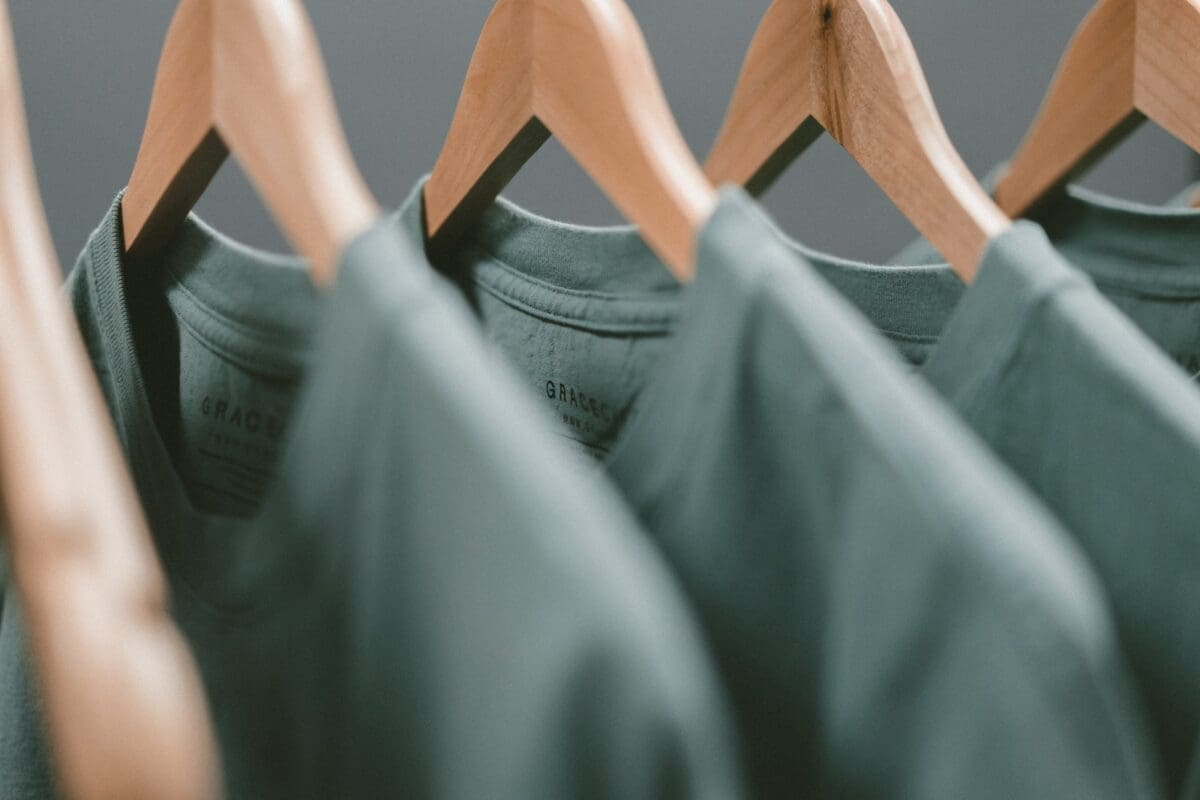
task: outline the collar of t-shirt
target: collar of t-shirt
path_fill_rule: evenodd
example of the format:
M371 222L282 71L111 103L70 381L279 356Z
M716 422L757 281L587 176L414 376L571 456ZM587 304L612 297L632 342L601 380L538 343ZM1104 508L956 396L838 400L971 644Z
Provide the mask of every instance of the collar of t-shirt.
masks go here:
M1189 208L1192 188L1165 206L1152 206L1107 196L1072 184L1046 198L1030 213L1030 220L1041 224L1060 255L1091 278L1101 292L1191 376L1200 377L1200 266L1200 210ZM894 268L883 282L895 286L907 280L921 283L921 293L937 295L941 311L925 308L899 321L905 326L921 315L940 327L963 288L936 250L925 239L917 239L889 261ZM872 274L879 268L823 255L798 246L816 260L831 281L847 285L850 297L861 297L853 272ZM907 355L920 362L922 347L901 345Z
M336 282L328 292L316 292L301 260L253 250L230 240L189 216L177 238L154 266L127 263L122 242L119 196L88 244L69 280L81 326L95 333L93 362L98 370L168 577L177 584L176 602L198 602L231 613L255 613L263 599L291 596L281 588L301 580L314 596L332 561L317 554L318 540L307 535L313 525L289 527L289 537L279 536L280 519L321 519L322 509L306 507L352 473L351 464L334 464L332 453L324 471L297 462L312 443L327 441L330 421L355 412L343 387L362 377L364 365L344 355L363 352L363 343L385 340L377 328L395 313L387 307L400 295L418 304L430 276L391 268L397 260L394 232L384 219L345 248L339 260ZM255 511L249 514L217 513L199 508L172 456L169 438L181 412L212 426L206 443L227 442L229 452L204 452L205 457L229 464L230 480L243 485ZM279 386L280 405L261 400L250 406L238 402L238 378L232 373L225 385L206 383L204 396L178 397L186 379L161 384L154 371L143 371L143 359L163 356L179 360L179 337L187 337L188 345L212 350L224 362L246 371L245 383ZM134 317L156 336L134 339ZM320 475L326 486L300 485ZM176 418L163 418L163 407Z
M1030 212L1028 219L1041 225L1060 254L1094 279L1102 290L1110 287L1153 297L1178 295L1194 298L1200 291L1200 255L1200 209L1189 207L1196 188L1190 188L1164 205L1149 205L1107 195L1072 184L1051 194ZM940 264L944 261L927 240L918 238L889 260L890 264L901 266Z
M437 269L472 296L488 337L506 336L506 330L488 327L492 303L521 310L531 320L558 324L593 334L637 337L656 353L674 340L671 334L696 326L695 337L707 344L672 354L687 360L711 347L710 359L722 359L722 350L733 346L729 339L708 334L741 322L747 293L721 283L740 280L735 271L707 268L701 260L694 283L685 289L666 271L632 226L597 228L562 223L519 211L502 197L488 209L463 241L437 261ZM628 377L641 370L626 363L607 368L585 354L570 350L570 342L541 343L532 335L522 342L496 340L500 348L517 349L530 364L521 371L531 392L544 400L562 424L562 435L600 464L619 471L625 463L637 464L643 475L632 498L638 504L661 492L676 473L665 467L656 475L661 458L644 459L642 437L632 431L642 425L643 408L676 407L695 396L705 378L704 370L676 367L677 358L670 358L669 376L657 369L648 389ZM398 212L398 222L416 243L424 240L422 181ZM663 424L662 436L688 421L669 415L650 424ZM734 202L728 194L721 201L727 217Z
M626 498L636 509L648 509L686 477L686 453L675 451L666 458L660 443L700 443L690 405L699 397L711 397L726 368L744 361L735 333L753 320L752 308L774 265L728 258L721 241L762 223L742 190L723 189L719 205L699 237L695 280L683 287L661 263L632 225L596 227L559 222L527 211L499 197L451 252L439 253L429 265L475 296L486 336L505 337L504 326L489 326L488 299L516 309L533 319L595 334L634 338L652 354L650 371L624 362L609 372L602 358L570 350L566 341L554 341L543 353L528 335L520 343L501 339L495 343L533 364L522 370L533 392L546 399L564 426L564 433L609 474L617 476ZM399 210L397 221L415 242L424 240L422 180Z

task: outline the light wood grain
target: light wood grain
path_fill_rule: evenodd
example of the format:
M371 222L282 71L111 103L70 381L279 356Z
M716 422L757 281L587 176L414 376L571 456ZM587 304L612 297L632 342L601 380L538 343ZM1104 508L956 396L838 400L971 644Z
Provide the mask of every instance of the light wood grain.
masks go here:
M686 145L672 117L642 35L627 6L620 0L499 0L480 36L447 138L424 191L426 222L433 248L454 240L494 199L530 156L553 133L628 219L640 227L643 237L681 281L692 277L696 236L716 206L716 195Z
M1195 0L1101 0L1089 13L1071 40L1037 118L997 187L996 197L1001 207L1014 216L1023 214L1050 192L1080 175L1148 117L1194 150L1200 150L1200 28L1200 4Z
M160 798L199 799L219 796L216 749L197 671L167 611L165 583L104 405L75 326L58 287L61 274L52 251L33 172L6 9L0 1L0 485L3 494L4 532L22 608L60 790L70 798Z
M141 148L122 205L126 247L137 262L144 262L172 237L231 150L296 250L309 260L316 283L331 282L336 259L345 244L372 224L380 212L353 160L337 113L314 32L298 0L182 0L164 45Z
M882 0L774 0L758 29L744 64L724 124L705 166L714 183L734 182L760 194L825 130L847 150L921 233L937 247L965 280L972 280L986 243L1011 224L978 184L951 143L940 120L911 42L891 6Z
M1143 119L1136 111L1134 92L1136 24L1135 20L1136 0L1115 0L1098 3L1080 26L1066 52L1038 118L997 186L997 202L1012 215L1022 215L1041 197L1078 174L1116 142L1118 134L1134 127Z

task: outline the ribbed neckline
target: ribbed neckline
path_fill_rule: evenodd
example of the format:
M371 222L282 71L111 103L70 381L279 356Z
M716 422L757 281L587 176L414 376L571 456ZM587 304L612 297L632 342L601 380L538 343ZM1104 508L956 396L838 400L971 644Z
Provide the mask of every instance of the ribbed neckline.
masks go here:
M1200 209L1145 205L1108 196L1073 185L1050 195L1031 215L1031 221L1018 221L1016 230L1035 224L1045 230L1057 261L1065 259L1105 290L1148 300L1200 299ZM787 235L772 223L775 233L794 252L808 261L825 279L855 304L881 332L895 340L935 345L969 290L949 265L935 258L923 264L896 263L880 265L847 259L813 249ZM908 248L900 258L914 260L935 250L927 248ZM994 175L985 180L985 186L994 183Z
M680 412L680 403L703 395L703 386L722 365L736 363L736 327L744 320L760 277L757 265L732 262L721 242L727 228L742 229L748 219L757 219L752 202L742 189L731 187L721 190L718 206L699 234L694 280L682 287L642 240L636 228L629 226L589 227L565 224L532 213L501 197L464 236L463 242L432 267L460 283L467 282L532 316L579 329L619 335L670 335L671 339L638 396L629 420L603 463L607 474L619 477L628 503L643 510L658 500L686 471L677 467L687 459L684 452L661 453L661 442L674 442L684 448L698 441L694 415ZM411 241L425 244L422 179L397 213L396 222Z
M1162 205L1151 205L1118 198L1072 184L1051 193L1029 212L1028 219L1043 226L1057 250L1105 290L1150 300L1200 298L1200 211L1188 205L1196 187ZM949 270L930 243L918 239L890 261L901 270L916 262ZM993 188L1005 170L1003 163L982 180L984 187Z
M281 481L295 466L313 432L305 424L309 397L320 382L340 381L334 364L307 371L299 388L292 419L273 481L256 513L245 519L203 512L195 508L156 425L134 338L125 282L130 271L123 247L120 195L91 237L78 268L90 285L108 374L114 384L114 420L128 456L160 557L176 590L176 602L198 603L221 618L245 618L285 595L281 588L291 582L293 565L321 563L309 553L317 543L273 520L286 519ZM359 285L353 261L344 259L336 283L324 298L318 298L302 261L258 251L221 236L193 215L163 252L155 268L174 312L210 345L244 355L269 374L271 357L279 358L279 369L301 368L317 343L338 326L321 308L332 298L353 295L339 305L359 308L370 301L373 289Z
M893 340L921 343L923 375L962 404L980 388L972 384L990 374L989 370L1012 351L1020 334L1023 316L1036 300L1065 285L1085 282L1084 274L1069 267L1037 223L1021 220L987 244L974 282L968 287L946 263L920 266L882 266L850 261L813 250L774 230L787 246L806 260L865 315L876 328Z
M1029 218L1042 225L1059 252L1086 272L1098 283L1146 298L1200 298L1200 210L1184 207L1152 206L1112 197L1073 185L1054 194L1036 208Z
M867 317L878 331L890 337L910 341L934 343L938 340L967 289L966 285L948 264L908 265L881 265L843 258L811 248L788 235L771 218L765 218L770 230L784 245L813 268Z
M467 280L506 303L538 318L598 332L641 334L665 334L674 329L681 308L683 289L632 226L590 227L559 222L530 212L503 198L498 198L446 256L435 267L458 282ZM427 177L419 182L398 212L398 223L417 241L424 241L423 190Z

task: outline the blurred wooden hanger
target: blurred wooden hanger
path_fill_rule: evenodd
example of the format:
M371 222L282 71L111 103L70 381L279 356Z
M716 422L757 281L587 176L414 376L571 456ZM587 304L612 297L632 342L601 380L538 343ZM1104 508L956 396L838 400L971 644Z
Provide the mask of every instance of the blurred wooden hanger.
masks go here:
M1148 117L1194 150L1200 150L1200 104L1195 91L1200 82L1200 4L1195 0L1100 0L1077 30L1061 62L1038 117L998 185L995 196L1001 207L1014 216L1021 215L1049 192L1078 176Z
M986 243L1011 224L978 184L949 140L937 112L911 42L891 6L884 0L774 0L754 37L723 127L705 166L711 181L744 184L751 192L760 193L825 130L849 152L913 224L946 257L965 281L973 278Z
M6 5L0 0L0 492L3 498L4 534L19 595L60 791L70 798L206 800L220 795L216 750L197 671L167 612L165 584L101 396L70 313L60 293L61 272L54 258L35 180Z
M481 33L447 138L424 192L426 226L432 244L452 240L488 207L520 168L553 133L628 219L640 227L643 237L681 281L693 275L696 236L716 206L717 197L689 150L671 115L640 30L623 0L498 0Z
M373 223L380 212L354 163L338 117L316 39L300 0L181 0L165 42L141 148L122 205L126 249L139 258L170 240L231 150L298 252L309 260L315 283L330 283L342 246Z

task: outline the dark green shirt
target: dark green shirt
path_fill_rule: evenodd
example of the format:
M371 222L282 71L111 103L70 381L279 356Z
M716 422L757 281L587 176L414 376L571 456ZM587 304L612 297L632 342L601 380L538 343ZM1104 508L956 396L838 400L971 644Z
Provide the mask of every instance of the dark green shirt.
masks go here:
M1158 207L1113 198L1073 185L1048 197L1030 217L1042 226L1057 250L1066 260L1089 276L1104 296L1130 319L1193 379L1200 378L1200 210L1187 207L1184 196L1173 201L1173 205ZM896 265L939 265L945 270L944 259L924 240L916 240L891 261Z
M742 192L728 190L700 237L696 281L681 290L631 229L601 230L557 224L499 202L440 265L463 289L493 340L562 420L561 431L608 470L680 576L700 614L734 702L756 797L873 796L926 798L1151 797L1157 781L1147 762L1138 711L1129 697L1105 603L1085 561L1057 525L932 394L908 375L856 312L779 242ZM401 220L416 249L422 238L420 194L413 194Z
M1111 599L1123 649L1133 666L1171 792L1179 791L1200 731L1200 474L1200 395L1171 360L1191 371L1200 341L1200 214L1186 210L1148 210L1072 189L1044 211L1060 253L1033 223L1022 222L990 246L977 280L967 289L944 264L883 267L840 260L794 245L881 329L999 455L1054 511L1090 557ZM1088 273L1068 266L1064 254Z
M172 588L174 613L195 654L214 716L229 798L737 798L740 792L721 690L673 581L620 502L605 488L575 476L574 463L516 381L487 354L468 310L386 223L359 238L344 252L333 291L318 298L299 263L238 247L191 219L159 264L124 264L118 210L114 207L80 259L67 287L124 445ZM50 792L16 610L6 603L0 622L0 798L46 798Z

